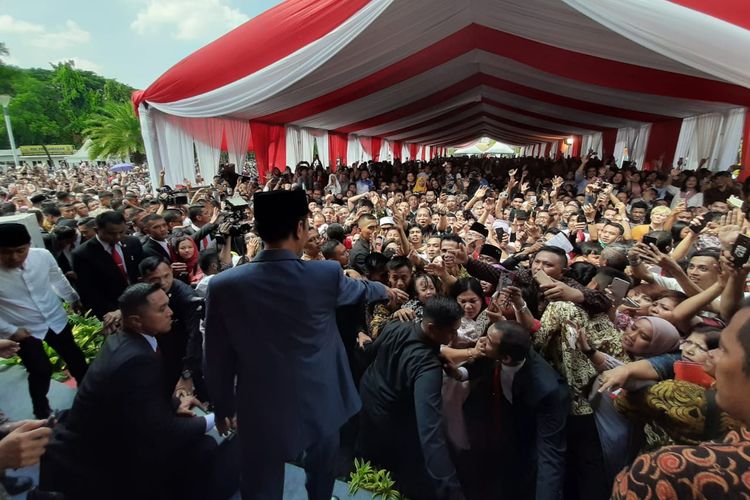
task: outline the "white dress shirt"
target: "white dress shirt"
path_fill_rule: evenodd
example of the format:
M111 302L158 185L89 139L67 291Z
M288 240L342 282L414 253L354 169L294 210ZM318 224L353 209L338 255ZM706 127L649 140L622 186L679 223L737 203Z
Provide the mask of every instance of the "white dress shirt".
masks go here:
M513 402L512 390L513 382L515 375L524 365L526 360L525 359L517 365L513 366L502 364L500 376L502 391L505 398L511 403Z
M202 417L206 420L206 432L209 432L215 425L215 413L208 413ZM153 351L156 352L157 350L157 339L153 336L148 335L144 334L140 334L149 344Z
M101 240L98 235L95 236L104 249L112 256L113 246L110 244ZM123 252L121 243L119 241L114 247L117 251L121 259L121 262L126 266L125 256ZM125 271L127 274L127 267Z
M26 328L35 338L44 339L49 329L58 334L67 326L68 318L60 299L70 303L78 301L79 296L62 273L51 253L45 249L31 248L22 267L11 269L0 267L0 338L6 338L14 334L18 328Z

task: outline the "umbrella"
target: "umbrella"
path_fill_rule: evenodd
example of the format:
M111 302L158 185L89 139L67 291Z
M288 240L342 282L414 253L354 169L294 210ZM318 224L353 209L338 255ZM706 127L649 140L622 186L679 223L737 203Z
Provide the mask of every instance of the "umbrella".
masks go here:
M109 171L116 172L123 172L130 171L135 166L131 163L123 163L115 165L109 169L111 170Z

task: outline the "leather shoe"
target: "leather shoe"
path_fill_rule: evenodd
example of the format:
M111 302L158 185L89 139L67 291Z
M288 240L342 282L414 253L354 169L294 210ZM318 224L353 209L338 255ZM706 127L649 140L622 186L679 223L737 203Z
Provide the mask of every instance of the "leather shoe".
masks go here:
M0 482L3 486L9 495L14 496L28 490L33 486L33 482L31 478L24 476L5 476L0 478Z
M42 491L37 488L35 488L28 492L27 500L65 500L66 498L63 493L55 492Z

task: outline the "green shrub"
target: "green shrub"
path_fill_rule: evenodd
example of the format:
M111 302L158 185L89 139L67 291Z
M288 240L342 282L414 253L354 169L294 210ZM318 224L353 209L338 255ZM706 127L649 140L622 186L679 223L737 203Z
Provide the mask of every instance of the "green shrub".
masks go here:
M408 500L394 489L395 482L391 477L391 473L387 470L375 468L369 461L361 460L355 458L354 462L355 466L355 471L350 474L350 479L348 485L349 494L353 495L361 489L373 493L373 498L381 498L384 500Z
M98 353L105 338L101 332L103 326L102 322L88 311L83 315L75 313L66 305L65 306L69 321L72 326L72 334L76 343L81 349L85 356L86 360L89 364ZM65 371L66 367L64 362L55 351L45 343L44 346L45 351L53 367L53 378L58 381L63 381L67 379L69 375ZM0 360L0 364L7 366L12 366L21 364L21 359L17 356L6 360Z

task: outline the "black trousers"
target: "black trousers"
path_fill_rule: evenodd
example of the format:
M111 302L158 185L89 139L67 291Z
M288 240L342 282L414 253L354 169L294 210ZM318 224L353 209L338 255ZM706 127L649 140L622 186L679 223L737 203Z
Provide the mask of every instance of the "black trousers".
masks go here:
M565 496L566 500L604 500L610 497L613 485L607 481L607 476L604 466L604 461L598 432L593 414L585 415L568 415L567 434L566 473Z
M28 385L35 416L40 419L47 418L50 414L50 407L47 398L53 368L44 350L42 341L32 336L20 342L18 354L22 361L28 373ZM48 345L54 349L65 362L69 371L80 385L86 372L87 366L84 354L76 344L72 335L72 328L69 323L60 333L55 334L52 330L48 330L44 340Z
M281 500L283 496L285 470L285 461L270 459L256 452L255 447L251 450L242 445L241 495L243 500ZM334 488L336 473L336 460L339 443L339 430L332 435L322 438L303 452L299 460L306 473L306 488L309 500L330 500ZM241 431L236 438L242 439Z

